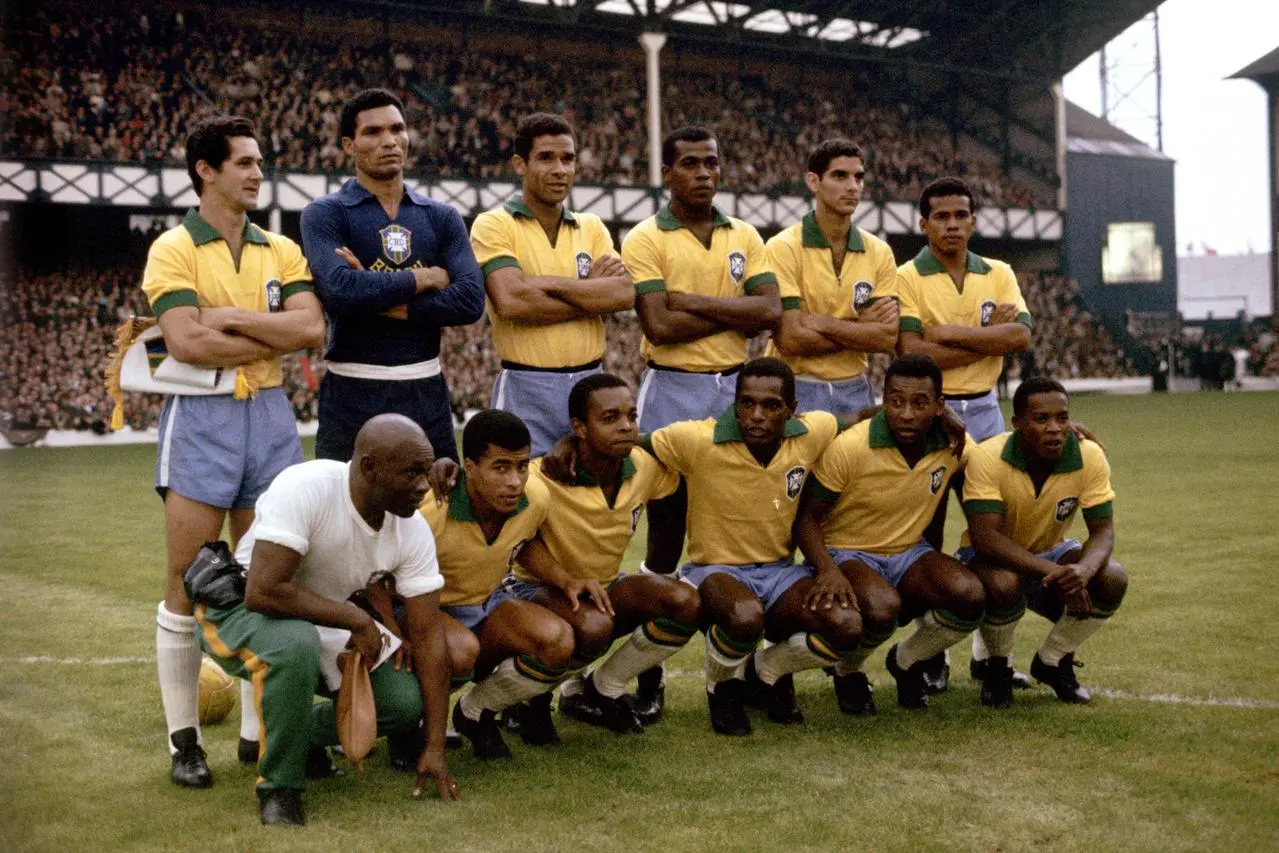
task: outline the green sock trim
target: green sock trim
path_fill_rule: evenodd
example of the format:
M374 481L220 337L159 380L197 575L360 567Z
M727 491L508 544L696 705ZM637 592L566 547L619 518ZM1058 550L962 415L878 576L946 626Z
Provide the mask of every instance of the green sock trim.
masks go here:
M932 611L933 618L941 625L952 630L961 631L966 633L975 630L981 623L985 616L984 612L973 620L966 620L944 609L939 608Z
M758 644L760 638L757 636L748 642L735 642L717 625L713 625L707 635L711 641L721 653L728 657L743 658L752 653Z
M985 623L994 626L999 626L1006 625L1017 622L1023 617L1027 607L1027 601L1023 596L1011 609L1002 611L992 611L988 610L985 615Z
M683 647L697 631L697 626L689 626L661 617L656 617L641 626L644 636L650 641L658 645L676 648Z
M536 660L527 655L520 655L514 659L515 668L523 675L533 680L545 683L555 683L567 672L567 668L555 669L545 666Z
M845 656L854 651L857 647L847 648L838 647L819 634L809 632L806 636L806 645L809 651L815 655L832 663L837 663Z

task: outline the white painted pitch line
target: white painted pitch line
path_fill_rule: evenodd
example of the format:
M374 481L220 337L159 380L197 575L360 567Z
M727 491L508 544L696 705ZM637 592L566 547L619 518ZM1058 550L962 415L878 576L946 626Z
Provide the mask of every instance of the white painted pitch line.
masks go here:
M1176 694L1138 694L1105 688L1093 688L1093 694L1120 701L1135 701L1151 703L1197 707L1222 707L1261 710L1279 710L1279 702L1267 700L1240 698L1195 697ZM154 657L58 658L50 656L28 656L7 659L2 662L28 665L47 664L73 666L102 666L144 664L154 664ZM702 679L705 675L700 671L672 669L666 671L666 678L685 679ZM964 689L973 685L953 685Z

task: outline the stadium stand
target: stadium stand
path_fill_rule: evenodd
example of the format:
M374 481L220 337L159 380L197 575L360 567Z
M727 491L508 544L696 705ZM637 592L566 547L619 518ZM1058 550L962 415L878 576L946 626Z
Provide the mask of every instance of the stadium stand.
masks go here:
M369 85L388 85L405 99L411 131L410 175L454 177L508 177L514 121L531 107L561 112L577 125L581 139L581 183L639 184L648 174L642 112L644 69L638 52L566 62L454 42L443 34L434 42L328 40L270 28L270 20L251 27L207 20L199 10L93 18L33 6L4 20L12 51L6 53L2 91L9 120L2 139L4 149L13 156L182 165L185 122L215 111L249 115L270 135L265 153L276 169L339 172L344 162L335 134L340 104L351 92ZM727 153L724 186L735 191L804 192L799 165L814 142L833 135L853 135L868 152L868 195L872 198L914 200L925 183L943 173L965 176L986 205L1053 207L1052 189L1018 184L993 165L957 151L944 123L917 114L867 69L820 75L800 87L773 88L765 79L737 73L722 58L667 75L665 127L696 122L714 125Z
M103 389L103 371L118 322L132 314L148 313L137 283L139 265L95 269L81 265L53 272L22 271L0 278L0 425L7 429L71 429L105 431L113 404ZM1010 374L1014 379L1041 372L1061 378L1117 377L1133 371L1099 320L1084 310L1072 281L1057 275L1021 274L1022 289L1036 321L1032 338L1034 358L1016 363ZM459 416L465 409L486 407L499 366L486 320L470 326L445 329L440 355ZM643 365L639 357L640 330L633 313L608 318L606 368L636 385ZM317 352L292 355L285 360L285 386L300 422L316 418L316 390L325 365ZM1272 334L1253 335L1249 370L1267 375L1279 374L1279 349ZM160 398L132 393L125 406L128 423L137 430L152 426L159 414ZM872 385L879 390L888 358L881 355L871 360ZM763 351L763 338L754 341L752 351Z

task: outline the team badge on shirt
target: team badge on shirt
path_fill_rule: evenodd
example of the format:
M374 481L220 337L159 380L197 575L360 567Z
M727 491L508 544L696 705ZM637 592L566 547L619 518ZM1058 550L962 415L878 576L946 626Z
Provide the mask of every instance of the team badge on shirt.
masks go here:
M745 276L746 259L744 254L740 252L733 252L728 255L729 268L729 272L735 283L741 284Z
M786 493L789 500L795 500L801 492L807 471L805 467L801 466L797 466L786 472Z
M592 262L592 256L588 253L584 251L578 253L575 257L577 275L579 279L589 279Z
M411 255L411 231L397 224L391 224L378 232L381 238L383 253L386 258L396 264L403 264Z
M936 495L943 485L944 476L947 469L946 466L941 466L930 472L930 482L929 486L931 495Z
M984 327L989 325L994 313L996 306L994 301L988 300L981 303L980 308L980 324Z
M859 281L855 283L853 290L853 308L858 311L864 308L868 303L873 291L873 285L868 281Z
M282 284L279 278L274 278L267 281L264 286L266 293L268 311L274 313L282 310Z
M642 505L636 505L631 512L631 532L633 533L636 531L643 509Z
M516 562L518 555L524 546L530 540L524 539L516 543L513 547L508 558L508 570L513 568Z
M1057 522L1065 522L1075 511L1078 504L1078 497L1067 497L1057 502L1056 506L1055 517Z

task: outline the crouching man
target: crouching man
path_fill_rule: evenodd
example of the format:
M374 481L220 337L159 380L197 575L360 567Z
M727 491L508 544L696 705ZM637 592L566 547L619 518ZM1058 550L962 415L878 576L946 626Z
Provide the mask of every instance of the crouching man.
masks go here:
M347 630L366 663L379 659L383 637L371 616L346 600L374 580L391 574L405 602L409 637L414 653L413 674L385 664L371 673L379 735L414 729L425 712L426 746L417 763L419 790L431 777L443 799L458 799L460 793L443 756L450 678L437 597L442 584L431 531L417 510L427 491L433 451L421 428L400 415L381 415L368 421L357 435L353 461L316 460L287 468L258 500L256 521L239 544L236 560L249 567L244 603L223 610L198 603L195 610L201 644L229 674L251 681L262 733L256 785L263 824L302 825L301 792L308 776L331 774L323 748L339 742L335 702L312 703L320 684L322 649L316 625Z

